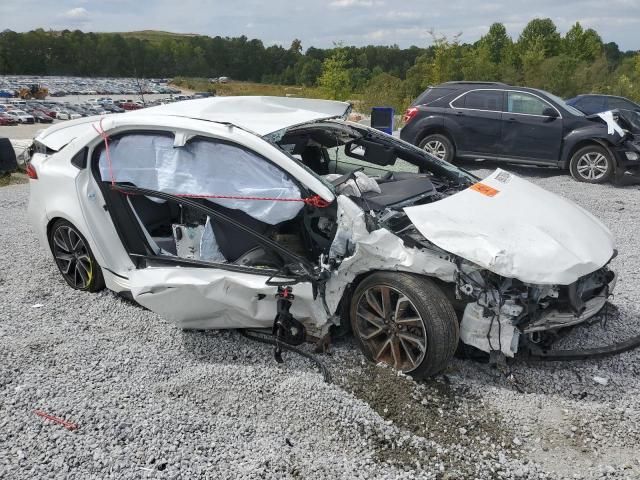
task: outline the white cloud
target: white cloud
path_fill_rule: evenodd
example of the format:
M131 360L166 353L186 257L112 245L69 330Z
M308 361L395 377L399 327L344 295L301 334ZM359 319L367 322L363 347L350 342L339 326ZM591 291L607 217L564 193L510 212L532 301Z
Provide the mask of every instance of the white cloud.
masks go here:
M88 20L89 16L89 12L85 8L81 7L77 7L68 10L61 15L60 16L61 18L73 21L84 21Z
M277 40L287 47L294 38L302 39L304 47L330 47L337 40L349 45L384 44L397 44L401 47L430 45L431 39L427 32L432 29L438 34L451 36L463 31L461 42L474 42L484 35L493 22L502 22L511 36L516 39L525 25L535 17L549 17L555 22L560 32L566 32L577 19L586 27L595 28L605 42L616 41L623 50L640 48L640 42L637 32L640 25L640 0L486 0L482 2L467 0L270 0L245 0L238 2L223 0L111 0L22 0L18 1L0 0L0 18L4 20L2 28L25 31L36 28L78 28L85 31L126 31L151 29L225 36L245 35L263 40L267 45Z
M338 8L359 7L370 7L374 5L374 3L379 3L372 0L332 0L329 5L332 7Z

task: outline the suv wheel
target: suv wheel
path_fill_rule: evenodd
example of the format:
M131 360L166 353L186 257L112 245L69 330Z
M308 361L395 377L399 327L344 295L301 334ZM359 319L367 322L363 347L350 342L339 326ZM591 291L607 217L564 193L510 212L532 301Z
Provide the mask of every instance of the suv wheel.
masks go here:
M432 134L427 136L419 143L419 147L423 149L432 155L441 160L448 162L452 162L454 159L454 147L450 140L445 136L441 134Z
M385 363L402 372L418 378L430 376L438 373L446 367L457 348L459 335L458 320L451 304L443 292L430 279L410 274L393 272L378 272L369 276L358 285L351 299L350 311L351 327L358 345L369 361Z
M596 184L605 182L612 176L614 168L613 162L610 154L604 147L597 145L590 145L580 149L574 153L570 161L570 172L573 178L577 181Z

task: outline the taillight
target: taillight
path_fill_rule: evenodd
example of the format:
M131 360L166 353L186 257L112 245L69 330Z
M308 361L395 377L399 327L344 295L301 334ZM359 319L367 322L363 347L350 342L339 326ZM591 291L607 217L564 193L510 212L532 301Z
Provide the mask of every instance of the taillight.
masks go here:
M403 116L403 122L405 125L409 123L417 114L419 112L418 108L414 107L409 107L405 112Z
M26 173L29 178L34 180L38 179L38 176L35 167L30 163L29 163L26 168Z

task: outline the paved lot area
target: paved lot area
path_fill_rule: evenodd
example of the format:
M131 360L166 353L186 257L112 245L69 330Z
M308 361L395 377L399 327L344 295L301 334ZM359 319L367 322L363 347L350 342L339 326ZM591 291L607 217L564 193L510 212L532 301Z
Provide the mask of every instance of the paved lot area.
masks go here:
M602 360L557 364L514 360L506 373L470 360L456 359L443 376L416 383L387 369L366 364L350 339L338 342L324 358L336 381L328 386L308 361L287 353L284 366L274 363L270 347L250 342L234 332L183 332L156 315L106 291L96 294L74 292L62 281L49 255L41 251L26 221L27 185L12 185L0 190L0 479L60 478L81 479L250 478L421 478L432 479L547 478L640 478L640 350ZM540 185L575 201L604 221L616 236L620 253L613 265L619 274L617 291L606 319L575 329L559 347L599 345L640 332L640 188L581 185L554 170L508 168ZM36 408L78 424L79 429L72 432L34 415ZM475 164L468 166L480 176L490 172L491 165Z

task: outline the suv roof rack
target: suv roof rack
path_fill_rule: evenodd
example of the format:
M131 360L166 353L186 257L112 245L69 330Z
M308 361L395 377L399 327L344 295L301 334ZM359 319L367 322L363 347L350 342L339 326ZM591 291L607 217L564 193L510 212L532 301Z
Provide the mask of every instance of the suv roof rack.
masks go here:
M509 84L507 84L502 82L482 81L447 81L449 82L445 82L441 85L467 85L465 84L474 85L501 85L505 86Z

